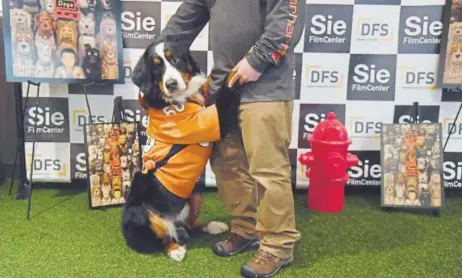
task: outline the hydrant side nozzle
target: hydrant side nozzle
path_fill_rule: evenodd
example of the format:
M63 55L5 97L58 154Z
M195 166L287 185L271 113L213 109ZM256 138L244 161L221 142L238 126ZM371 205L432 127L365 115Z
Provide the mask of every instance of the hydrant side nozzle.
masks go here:
M311 166L314 160L314 157L312 153L311 152L307 152L305 153L300 155L299 160L299 162L303 165L307 166Z
M348 167L356 166L358 164L359 160L357 156L353 154L349 153L347 155L347 163Z

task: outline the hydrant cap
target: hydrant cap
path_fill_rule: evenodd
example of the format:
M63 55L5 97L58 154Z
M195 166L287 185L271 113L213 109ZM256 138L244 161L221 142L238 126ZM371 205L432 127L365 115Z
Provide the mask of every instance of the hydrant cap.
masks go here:
M316 127L311 137L310 136L310 141L317 142L321 142L329 144L342 145L350 145L351 141L348 136L348 133L345 127L341 122L337 120L335 112L329 112L325 120L321 121Z
M333 112L329 112L327 116L327 119L330 120L336 120L337 118L336 119L336 114Z

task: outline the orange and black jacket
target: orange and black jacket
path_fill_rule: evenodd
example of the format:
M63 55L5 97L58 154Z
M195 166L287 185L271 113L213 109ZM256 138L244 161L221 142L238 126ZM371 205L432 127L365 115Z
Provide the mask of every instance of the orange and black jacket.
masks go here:
M212 152L212 143L217 141L236 123L235 119L239 102L238 96L225 86L213 105L205 107L203 101L192 97L182 106L171 105L160 109L150 108L139 94L138 101L145 110L148 117L147 133L148 139L143 157L143 167L147 167L147 170L152 171L156 178L172 193L182 198L189 198Z

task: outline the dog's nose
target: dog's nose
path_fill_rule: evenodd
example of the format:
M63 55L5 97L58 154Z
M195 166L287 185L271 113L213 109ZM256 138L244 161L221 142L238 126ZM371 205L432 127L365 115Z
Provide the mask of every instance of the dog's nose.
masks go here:
M21 46L23 49L27 47L25 46L27 45L23 44Z
M457 57L455 58L460 58L461 55L459 54L454 55Z
M171 91L177 88L178 84L177 80L174 79L170 79L165 82L165 84L166 88L170 91Z
M89 26L87 25L85 25L85 28L89 28Z

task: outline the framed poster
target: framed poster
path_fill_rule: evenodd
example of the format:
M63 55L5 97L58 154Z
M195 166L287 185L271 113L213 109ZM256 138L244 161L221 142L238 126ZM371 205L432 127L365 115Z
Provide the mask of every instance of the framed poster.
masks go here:
M8 82L24 82L28 81L50 83L86 83L95 82L124 83L122 36L121 34L121 5L120 0L104 0L100 1L84 0L40 0L28 1L4 0L3 4L5 59L6 77Z
M90 124L86 125L84 130L85 148L87 160L87 177L89 200L89 204L90 208L94 208L121 205L125 203L125 198L129 190L131 179L134 173L140 170L141 160L139 134L138 124L135 122L123 123L106 123Z
M439 123L429 123L411 124L407 123L405 124L383 124L381 135L381 158L382 168L381 203L383 207L405 207L434 209L443 207L444 196L443 177L442 164L443 166L442 137L442 125Z
M440 57L438 75L438 87L445 88L459 88L462 84L462 0L447 0L445 6L443 16L443 27L442 38L440 46Z

